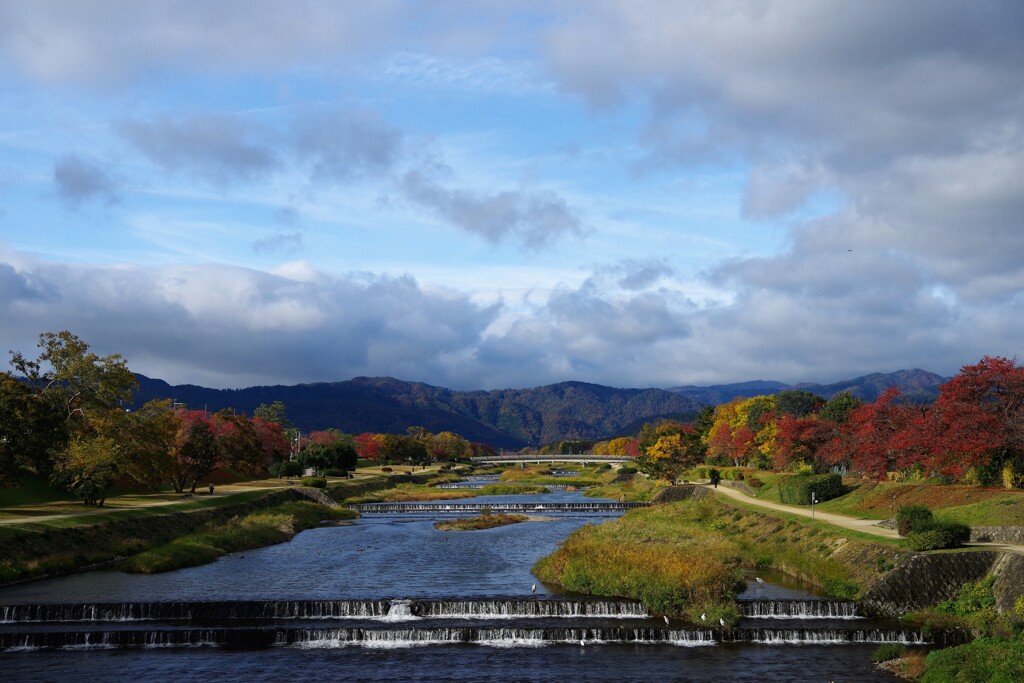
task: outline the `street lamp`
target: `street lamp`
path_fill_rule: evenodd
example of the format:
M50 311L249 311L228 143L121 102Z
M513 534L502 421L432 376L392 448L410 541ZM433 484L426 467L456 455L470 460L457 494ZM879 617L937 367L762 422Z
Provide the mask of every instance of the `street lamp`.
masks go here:
M811 494L811 505L812 519L814 519L814 505L816 501L816 492L812 491Z

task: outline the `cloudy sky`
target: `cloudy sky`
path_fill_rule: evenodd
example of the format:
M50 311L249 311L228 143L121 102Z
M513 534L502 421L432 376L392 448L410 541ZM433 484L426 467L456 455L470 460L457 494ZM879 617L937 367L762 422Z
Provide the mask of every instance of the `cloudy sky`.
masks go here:
M70 329L103 354L121 352L134 370L170 381L228 387L385 375L457 388L525 387L571 379L624 386L665 386L750 380L833 381L871 372L919 367L946 374L987 354L1017 356L1024 334L1024 2L954 0L692 0L376 0L372 2L224 0L13 0L0 3L0 347L31 352L40 331Z

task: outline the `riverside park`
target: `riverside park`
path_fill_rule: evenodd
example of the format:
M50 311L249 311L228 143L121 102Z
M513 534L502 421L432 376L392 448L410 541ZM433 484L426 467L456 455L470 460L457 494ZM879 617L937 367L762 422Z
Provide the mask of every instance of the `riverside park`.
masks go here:
M560 462L362 467L342 477L237 479L194 494L122 492L91 511L41 485L5 490L0 519L6 585L0 591L0 660L13 681L145 677L172 670L188 678L312 677L326 671L345 680L685 680L895 681L920 669L926 680L976 680L946 677L951 657L962 662L987 656L980 648L1004 648L1012 661L1024 581L1024 549L1006 521L1024 511L1021 492L935 485L844 481L847 493L813 506L781 503L778 491L787 475L747 469L686 471L673 484L638 472L628 463L565 456ZM931 502L945 519L971 519L971 536L959 550L916 552L891 524L892 498Z

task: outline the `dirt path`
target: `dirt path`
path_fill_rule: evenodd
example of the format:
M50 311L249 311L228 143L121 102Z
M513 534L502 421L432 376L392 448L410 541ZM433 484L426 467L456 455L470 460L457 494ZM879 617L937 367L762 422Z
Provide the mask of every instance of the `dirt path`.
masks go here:
M900 538L895 530L878 526L878 520L857 518L845 515L814 510L813 518L822 521L847 529L885 538L894 539ZM721 486L713 489L717 493L748 504L809 518L813 516L810 507L784 504L759 499L747 495L738 490L725 486ZM1024 554L1024 546L999 543L989 543L973 542L965 545L972 547L981 547L997 550L1005 550L1019 554Z

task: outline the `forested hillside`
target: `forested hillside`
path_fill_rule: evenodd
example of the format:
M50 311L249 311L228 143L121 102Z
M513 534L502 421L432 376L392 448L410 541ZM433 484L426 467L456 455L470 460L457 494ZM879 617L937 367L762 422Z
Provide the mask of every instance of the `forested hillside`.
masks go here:
M389 378L357 378L343 382L257 387L235 390L218 390L189 385L175 386L139 375L140 388L134 394L136 406L154 398L172 398L192 408L216 411L227 406L250 414L260 403L285 402L291 422L304 431L335 427L347 432L403 433L408 426L421 426L432 432L453 431L472 441L486 442L503 449L570 439L595 439L618 433L628 426L662 417L690 418L702 405L685 396L658 389L620 389L577 382L568 382L536 388L483 391L459 391Z

